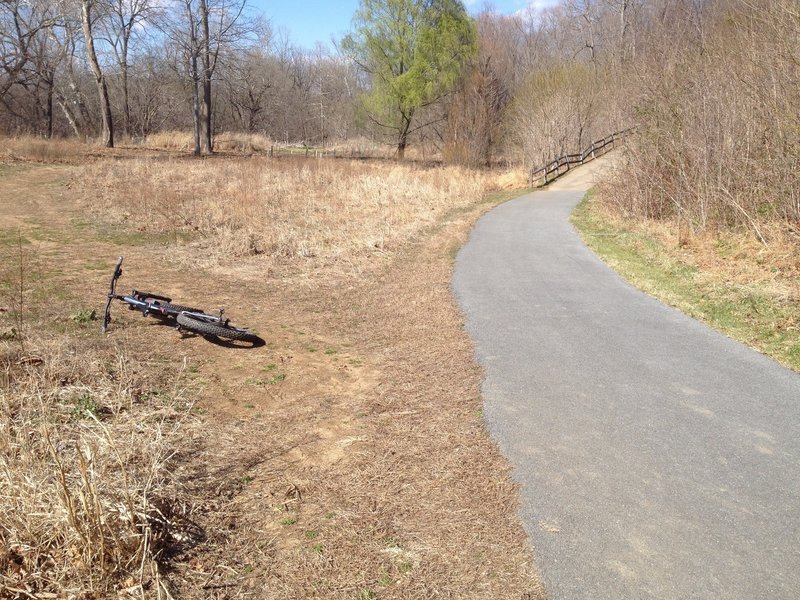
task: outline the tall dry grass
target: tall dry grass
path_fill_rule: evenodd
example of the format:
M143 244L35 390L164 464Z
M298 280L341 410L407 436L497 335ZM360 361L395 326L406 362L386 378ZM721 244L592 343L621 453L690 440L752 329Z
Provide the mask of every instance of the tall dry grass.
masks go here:
M216 151L225 152L244 153L248 154L255 153L266 153L275 144L271 139L263 135L238 132L224 132L214 137L214 147ZM194 147L194 139L192 133L187 131L164 131L148 135L141 144L142 147L162 150L181 151L190 152Z
M48 327L49 313L37 302L33 287L42 277L24 246L6 253L0 269L0 312L0 568L0 598L99 598L122 592L138 597L167 597L161 574L165 552L177 543L187 543L175 517L175 492L168 463L176 445L177 433L191 410L181 374L152 367L105 340L92 340L80 335L62 335Z
M216 152L242 154L262 154L267 155L272 151L277 156L290 155L294 153L303 154L306 147L300 143L290 144L276 141L263 134L236 132L222 132L214 137L214 148ZM392 144L380 143L365 137L358 137L345 140L331 140L326 142L324 148L317 145L308 147L312 152L323 151L342 157L348 157L391 159L396 156L396 149ZM150 149L189 152L195 147L192 133L187 131L164 131L148 135L141 143L141 147ZM438 158L438 152L433 148L428 148L423 144L418 144L407 151L406 158L410 160L432 160Z
M317 259L324 261L348 260L378 252L386 252L412 238L448 210L479 201L490 182L488 175L455 167L423 168L406 164L334 160L290 161L253 158L245 160L177 161L136 160L120 162L104 161L87 167L82 180L86 197L105 217L150 232L186 232L200 235L201 241L216 258L265 255L276 260Z
M92 146L73 138L63 139L48 139L31 136L7 137L0 136L0 161L29 161L46 163L61 162L68 162L84 158L93 150Z
M163 385L119 348L62 337L31 336L23 340L0 342L0 598L106 597L126 593L134 597L167 597L161 565L170 546L187 541L178 522L169 466L180 424L186 420L188 406L178 382L162 388L157 399L152 396L153 387Z

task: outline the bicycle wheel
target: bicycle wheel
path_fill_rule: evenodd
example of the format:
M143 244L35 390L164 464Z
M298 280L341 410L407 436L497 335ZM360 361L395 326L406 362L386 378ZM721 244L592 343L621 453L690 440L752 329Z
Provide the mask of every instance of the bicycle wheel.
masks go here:
M209 335L241 341L256 342L261 339L253 333L246 330L219 323L210 322L195 318L182 312L177 317L177 321L180 326L190 331L205 335Z

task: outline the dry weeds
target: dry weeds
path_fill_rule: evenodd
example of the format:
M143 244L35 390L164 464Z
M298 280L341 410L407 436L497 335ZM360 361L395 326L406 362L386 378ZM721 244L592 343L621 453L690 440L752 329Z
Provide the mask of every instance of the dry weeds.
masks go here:
M59 169L58 178L72 172L72 184L36 188L36 174L46 168L26 166L0 173L0 189L15 189L13 207L0 208L0 218L15 224L56 269L33 278L26 299L42 337L26 329L25 346L45 362L33 366L10 352L3 391L8 444L21 445L39 418L51 423L50 440L75 442L56 453L67 471L67 488L80 516L73 528L58 492L60 469L45 445L11 464L14 478L3 494L31 496L32 486L23 487L28 466L52 491L35 510L24 497L9 505L23 533L37 526L25 520L40 513L63 532L50 545L27 542L30 558L54 556L58 569L17 574L7 553L4 577L15 577L14 589L103 597L120 586L141 597L222 598L315 598L510 597L540 593L521 526L513 516L516 494L504 461L482 426L479 373L449 289L452 255L485 205L474 188L489 178L460 171L345 162L311 164L257 159L252 165L230 160L101 160L95 165ZM233 350L178 333L117 309L110 336L99 339L94 322L78 326L68 318L93 289L98 308L116 255L126 254L125 287L135 285L207 307L222 301L238 323L254 327L270 342L260 350ZM236 228L264 236L262 240L284 239L287 251L246 256L252 268L243 269L223 242ZM204 231L168 221L178 213L161 210L142 194L134 196L155 222L129 212L136 184L201 213ZM260 190L272 181L271 195L245 192L220 238L212 225L218 213L206 211L186 186L224 212L223 188L234 201L252 180ZM104 576L94 544L70 564L76 531L100 520L109 568ZM162 231L189 230L198 238L180 250L180 260L197 259L219 244L209 268L197 264L189 271L176 264L174 239ZM89 223L78 202L97 196L104 185L103 203L119 204L108 228L99 209ZM13 399L42 394L47 411ZM312 190L304 196L285 188L286 177ZM367 266L342 272L321 267L356 262ZM109 408L81 418L92 399ZM284 265L283 279L267 275L275 263ZM81 468L81 455L93 457L94 470ZM353 189L379 196L359 200ZM13 246L0 246L3 257L13 256ZM171 536L160 532L160 510ZM59 303L35 304L58 293ZM254 220L274 217L284 221L264 224ZM382 248L374 246L375 232L382 233ZM313 273L317 285L302 285ZM168 374L181 372L177 385Z
M123 348L65 338L45 339L38 336L24 341L0 342L0 480L0 591L0 597L33 598L56 592L84 592L83 597L103 597L115 590L127 589L131 595L141 596L143 587L160 596L165 586L159 565L160 555L182 539L176 530L171 479L168 467L180 426L187 418L191 403L185 396L178 375L156 399L151 392L160 384L157 369L131 359Z
M0 162L6 162L29 161L46 163L63 162L73 162L89 155L94 147L74 139L54 139L50 140L28 136L19 137L2 137L0 147Z
M363 137L340 140L327 141L324 147L282 143L261 134L237 132L222 132L214 137L214 151L229 154L254 154L282 156L295 154L304 156L307 149L313 157L320 151L341 157L353 157L379 159L394 159L397 149L391 144L379 143ZM194 140L191 133L180 131L165 131L148 135L140 144L140 148L185 152L191 151L194 147ZM423 145L416 145L407 151L406 158L412 161L434 160L440 158L438 153L434 148L428 149Z
M631 215L621 215L612 204L613 191L609 189L613 184L606 183L598 187L598 202L593 204L593 209L604 221L622 230L636 230L659 241L662 247L681 257L681 261L713 277L737 286L760 286L776 297L791 301L800 302L800 229L793 224L779 221L762 223L759 236L744 226L736 227L715 226L704 229L693 228L686 220L672 218L661 220L635 218Z
M390 163L335 160L274 160L255 158L249 160L181 161L138 160L98 162L88 167L81 180L87 200L106 217L148 233L198 233L201 252L193 252L192 261L201 256L217 260L263 254L275 263L298 258L316 258L320 262L350 261L397 248L455 206L468 206L480 199L487 185L487 176L457 168L426 168Z

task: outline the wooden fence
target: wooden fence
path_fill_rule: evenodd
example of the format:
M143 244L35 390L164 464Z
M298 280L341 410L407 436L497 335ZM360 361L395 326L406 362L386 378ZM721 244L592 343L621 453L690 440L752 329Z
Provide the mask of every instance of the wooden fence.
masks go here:
M598 141L594 142L580 154L568 154L554 160L543 167L530 170L528 179L529 187L544 185L566 173L573 167L584 164L604 154L614 148L616 142L631 134L635 128L629 128L610 135Z
M327 157L338 158L363 158L371 156L360 149L346 149L324 148L305 146L279 146L273 145L269 147L268 156L272 157L287 156L293 156L309 158L323 158Z

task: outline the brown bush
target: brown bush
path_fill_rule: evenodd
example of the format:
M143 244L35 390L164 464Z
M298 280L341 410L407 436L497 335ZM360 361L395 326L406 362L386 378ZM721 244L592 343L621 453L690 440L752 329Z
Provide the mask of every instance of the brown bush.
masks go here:
M800 221L800 93L800 54L796 43L800 29L800 15L791 2L780 1L711 9L702 35L693 35L674 52L656 44L637 81L641 94L636 104L638 135L631 139L627 159L619 172L619 182L603 198L622 213L659 219L678 217L697 229L721 226L749 228L765 242L763 223L770 221L796 222Z

